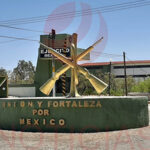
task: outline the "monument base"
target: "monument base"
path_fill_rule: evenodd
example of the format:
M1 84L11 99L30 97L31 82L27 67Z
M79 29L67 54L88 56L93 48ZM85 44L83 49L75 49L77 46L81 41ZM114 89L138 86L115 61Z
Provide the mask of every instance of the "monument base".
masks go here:
M106 97L92 96L86 97L81 97L72 98L56 97L57 98L49 97L38 97L32 98L34 97L26 98L0 98L0 129L11 130L25 131L36 132L95 132L115 130L144 127L144 126L148 126L149 122L148 111L148 101L147 97L133 97L129 96L125 97Z

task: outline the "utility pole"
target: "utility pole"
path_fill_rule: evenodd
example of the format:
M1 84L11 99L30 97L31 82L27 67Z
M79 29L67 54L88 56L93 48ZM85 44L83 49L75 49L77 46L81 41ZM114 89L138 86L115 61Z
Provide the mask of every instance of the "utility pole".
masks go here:
M126 68L126 57L125 52L123 52L123 56L124 64L124 73L125 85L125 94L127 97L128 92L127 94L127 81Z
M66 96L66 73L62 74L61 78L62 84L62 95L65 96ZM64 43L64 52L63 50L64 56L66 56L67 42L67 38L65 38ZM63 64L64 66L64 63Z
M52 77L54 77L55 73L55 59L53 55L52 57ZM52 48L54 48L55 38L55 30L53 28L51 32L52 32ZM54 84L53 91L53 97L57 96L56 95L56 86Z
M111 68L112 64L110 59L109 70L109 80L108 93L110 97L111 94Z

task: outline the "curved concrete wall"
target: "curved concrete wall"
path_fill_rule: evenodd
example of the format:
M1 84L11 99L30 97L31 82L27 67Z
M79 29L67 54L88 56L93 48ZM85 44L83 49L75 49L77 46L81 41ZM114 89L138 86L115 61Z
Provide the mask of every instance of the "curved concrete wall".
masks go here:
M47 97L41 98L42 97L36 98L8 98L0 99L0 129L13 130L29 131L44 132L95 132L113 130L117 130L142 127L149 125L148 108L148 104L147 97L133 97L91 97L69 98L62 98L64 97L54 98Z

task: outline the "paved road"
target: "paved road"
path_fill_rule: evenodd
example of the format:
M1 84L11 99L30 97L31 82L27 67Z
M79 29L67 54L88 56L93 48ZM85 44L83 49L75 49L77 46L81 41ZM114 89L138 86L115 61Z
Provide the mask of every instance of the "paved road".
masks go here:
M42 133L28 133L20 132L8 131L0 130L0 150L150 150L150 126L147 127L127 130L109 132L105 132L80 134L72 134ZM150 104L149 106L149 115L150 113Z

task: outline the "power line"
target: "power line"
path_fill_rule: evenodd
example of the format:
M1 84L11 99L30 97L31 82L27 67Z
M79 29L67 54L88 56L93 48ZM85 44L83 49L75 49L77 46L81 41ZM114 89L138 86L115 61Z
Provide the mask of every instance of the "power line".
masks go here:
M93 12L93 15L99 13L101 11L101 13L106 13L116 11L123 10L131 8L139 7L143 6L147 6L150 5L150 3L146 3L148 4L145 4L138 6L135 5L134 7L130 6L122 8L112 9L104 10L104 11L100 10ZM74 15L69 16L71 15L64 17L65 16L60 17L56 17L52 19L50 18L47 18L52 20L50 21L57 20L62 20L66 18L78 17L82 16L86 16L92 13L85 12L87 13L78 14L77 13L75 17ZM45 19L48 19L46 18L44 19L40 20L42 19L37 20L33 21L35 20L28 21L24 21L19 23L11 23L14 25L24 24L35 23L45 21Z
M127 4L130 4L139 2L143 2L145 0L139 0L137 1L132 2L128 2L112 5L106 6L94 8L92 10L96 9L96 10L99 9L97 10L104 8L110 8L116 6ZM49 17L47 15L45 16L40 16L36 17L24 18L12 20L8 20L5 22L9 21L7 22L18 21L24 21L25 19L29 21L32 19L32 20L35 19L40 19L44 18L45 20L45 17ZM51 17L56 18L54 17L59 17L63 15L74 14L74 13L78 13L82 12L81 10L79 11L64 12L64 11L60 13L57 13L51 16ZM92 11L90 10L92 9L87 9L83 10L83 12Z
M106 58L114 57L112 58L117 57L122 57L123 55L116 54L108 53L103 53L102 51L101 55L100 52L93 51L90 53L97 55L100 54L100 58L101 57L108 57Z
M40 41L32 39L21 37L16 37L8 36L0 35L1 38L7 38L17 40L23 40L35 42L39 42ZM115 56L119 57L117 56L121 57L122 55L115 54L105 53L101 53L108 56L114 56L117 57ZM12 40L11 39L11 41L12 41Z
M1 38L6 38L18 40L22 40L34 42L40 42L38 40L30 39L22 37L16 37L8 36L0 35ZM123 56L121 55L115 54L103 53L104 54L111 56ZM135 65L134 61L130 60L127 56L125 57ZM139 68L146 73L146 76L148 74L147 71L143 70L145 69Z
M0 35L1 38L6 38L18 40L22 40L36 42L40 42L37 40L31 39L19 37L15 37L9 36Z
M14 38L16 39L11 40L3 41L0 42L0 44L3 44L13 42L18 41L18 39ZM38 37L41 35L37 35L33 36L29 36L24 38L30 38L35 37L39 36Z
M19 30L27 31L36 32L40 32L41 33L42 32L43 34L43 31L33 30L25 28L13 27L14 26L5 25L1 25L0 23L0 27L9 28Z
M8 41L4 41L0 42L0 44L2 44L12 42L17 40L6 40Z
M113 56L118 57L122 57L123 55L116 54L108 53L101 53L104 55Z
M138 0L138 1L122 3L118 4L105 6L101 7L94 8L92 9L88 9L81 11L71 12L67 12L63 13L55 14L48 18L48 19L55 20L62 19L70 17L77 17L91 14L91 12L94 14L96 14L100 12L103 13L111 12L115 11L122 10L126 9L139 7L146 6L150 5L150 1L140 0ZM6 26L6 24L13 25L24 24L40 22L46 19L47 19L48 16L42 16L38 17L24 18L14 20L0 21L1 24L5 24ZM74 15L75 13L75 16Z

